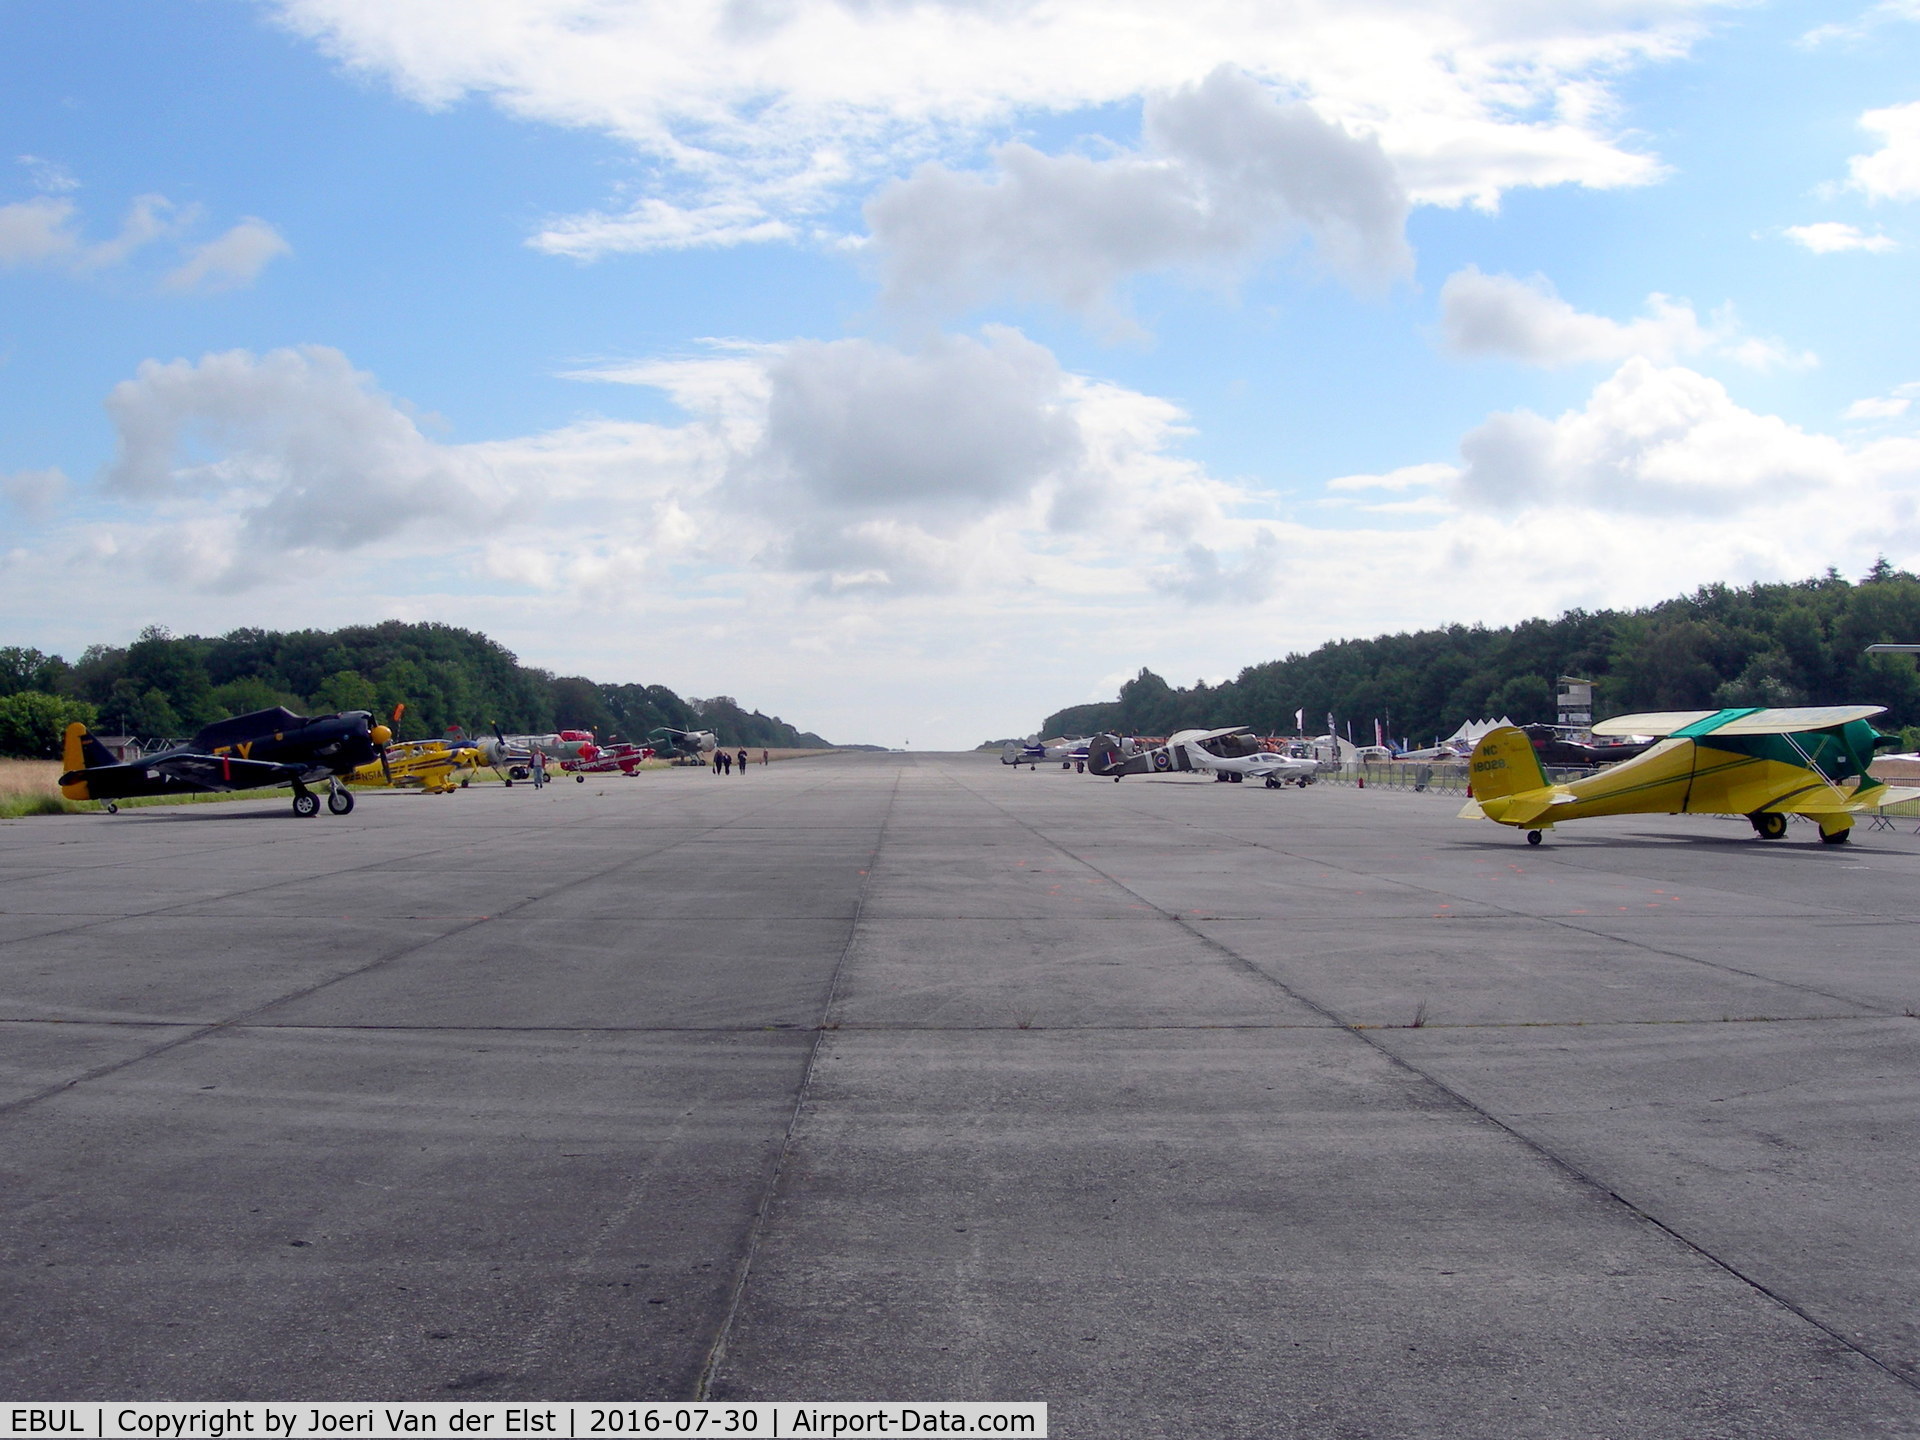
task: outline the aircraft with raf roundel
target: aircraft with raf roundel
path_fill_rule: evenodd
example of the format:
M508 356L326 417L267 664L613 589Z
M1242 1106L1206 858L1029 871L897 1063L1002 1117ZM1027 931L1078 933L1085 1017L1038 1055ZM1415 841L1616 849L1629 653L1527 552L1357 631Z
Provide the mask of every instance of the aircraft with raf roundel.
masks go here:
M1116 782L1127 775L1146 774L1192 773L1202 768L1192 759L1194 750L1213 763L1261 758L1301 765L1307 772L1318 768L1312 761L1299 762L1262 751L1246 725L1210 730L1178 730L1161 745L1142 747L1139 743L1109 734L1094 736L1088 743L1087 770L1094 775L1113 778Z
M1898 743L1866 723L1885 706L1831 706L1792 708L1740 708L1627 715L1595 724L1593 734L1651 736L1658 741L1639 755L1584 778L1561 784L1551 783L1527 734L1510 724L1488 732L1475 747L1470 762L1471 798L1459 818L1484 818L1525 831L1529 845L1541 843L1543 832L1565 821L1608 815L1689 813L1745 816L1763 841L1783 838L1791 814L1816 819L1824 844L1847 843L1856 813L1920 797L1920 789L1891 787L1867 773L1876 749Z
M65 772L58 783L69 800L101 802L109 813L117 812L117 801L130 798L233 791L284 785L292 787L295 815L317 815L322 800L309 786L326 784L328 810L341 816L353 810L354 797L341 781L359 767L384 759L392 731L364 710L308 718L276 707L210 724L183 745L136 760L119 761L79 722L68 725L64 743Z

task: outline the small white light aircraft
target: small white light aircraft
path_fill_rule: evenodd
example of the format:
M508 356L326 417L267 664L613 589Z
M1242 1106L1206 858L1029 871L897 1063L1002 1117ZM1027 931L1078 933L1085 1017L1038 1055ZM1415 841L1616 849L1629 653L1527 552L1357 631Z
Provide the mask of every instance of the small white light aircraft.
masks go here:
M1304 784L1320 769L1318 761L1261 751L1244 725L1212 730L1183 730L1175 733L1162 745L1146 748L1112 735L1095 736L1088 744L1087 768L1092 774L1119 780L1129 774L1212 773L1220 780L1239 780L1250 774L1265 779L1271 789L1288 780Z
M1036 735L1023 742L1008 741L1003 748L1001 763L1017 767L1023 764L1037 767L1042 762L1059 761L1063 768L1071 768L1077 763L1084 765L1087 758L1090 741L1085 738L1072 738L1060 737L1043 742Z
M1213 773L1217 781L1240 782L1247 778L1262 779L1267 788L1279 788L1287 782L1305 788L1321 768L1320 761L1261 751L1248 756L1230 757L1214 756L1197 743L1187 742L1184 746L1189 769Z

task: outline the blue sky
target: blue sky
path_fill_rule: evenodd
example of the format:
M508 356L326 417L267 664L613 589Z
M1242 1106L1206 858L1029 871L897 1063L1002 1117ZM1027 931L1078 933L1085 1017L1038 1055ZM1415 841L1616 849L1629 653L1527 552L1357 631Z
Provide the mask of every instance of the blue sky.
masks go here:
M959 746L1025 729L1053 707L1104 696L1143 663L1184 684L1342 636L1652 601L1695 586L1920 562L1920 0L1818 5L1656 0L1228 3L749 0L667 6L596 0L8 0L0 26L0 636L68 654L158 621L180 632L430 618L478 627L550 669L736 696L841 740Z

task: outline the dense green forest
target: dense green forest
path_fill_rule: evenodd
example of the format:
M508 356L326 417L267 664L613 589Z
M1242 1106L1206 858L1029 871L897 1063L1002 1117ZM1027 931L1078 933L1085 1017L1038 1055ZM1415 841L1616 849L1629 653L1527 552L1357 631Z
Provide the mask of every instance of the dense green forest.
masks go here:
M1595 681L1595 719L1638 711L1732 706L1853 703L1886 705L1881 728L1920 727L1920 676L1910 655L1865 655L1869 643L1920 640L1920 578L1882 561L1857 585L1832 572L1816 580L1735 588L1719 584L1637 611L1570 612L1497 629L1464 625L1325 644L1310 653L1250 666L1229 682L1178 689L1144 668L1112 702L1075 706L1046 717L1041 734L1165 735L1178 728L1245 724L1266 735L1295 733L1295 711L1303 711L1309 733L1322 732L1328 715L1370 742L1376 718L1387 733L1420 746L1451 733L1463 720L1507 716L1519 723L1555 720L1555 680L1562 674Z
M757 711L747 711L729 696L685 700L663 685L604 684L521 665L510 651L482 634L446 625L392 622L332 631L271 632L245 628L217 638L174 637L161 627L149 627L129 646L92 645L74 662L21 647L0 647L0 754L56 757L65 724L80 718L104 733L178 739L217 719L282 704L303 714L365 709L386 717L404 703L397 739L438 737L456 724L472 734L498 727L510 733L540 733L567 728L592 729L598 737L642 740L656 727L712 729L727 746L826 747L829 742Z

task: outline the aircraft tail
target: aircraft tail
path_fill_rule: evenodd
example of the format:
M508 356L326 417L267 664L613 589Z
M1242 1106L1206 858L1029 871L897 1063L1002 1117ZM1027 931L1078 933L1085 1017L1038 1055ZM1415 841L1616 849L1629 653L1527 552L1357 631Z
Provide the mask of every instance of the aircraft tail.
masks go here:
M1529 738L1516 726L1500 726L1488 732L1476 745L1471 755L1470 772L1473 798L1483 803L1550 787L1550 783Z
M1548 828L1554 823L1550 817L1557 806L1571 803L1576 798L1569 788L1551 784L1528 737L1515 726L1501 726L1487 733L1475 747L1469 764L1473 797L1460 818L1483 818L1528 829Z
M67 727L63 750L63 765L69 771L117 764L115 756L99 740L94 737L83 723L75 721Z
M76 721L67 726L63 746L63 773L60 782L63 794L69 799L84 800L91 798L87 782L82 773L87 769L117 764L115 757L91 734L83 723Z

